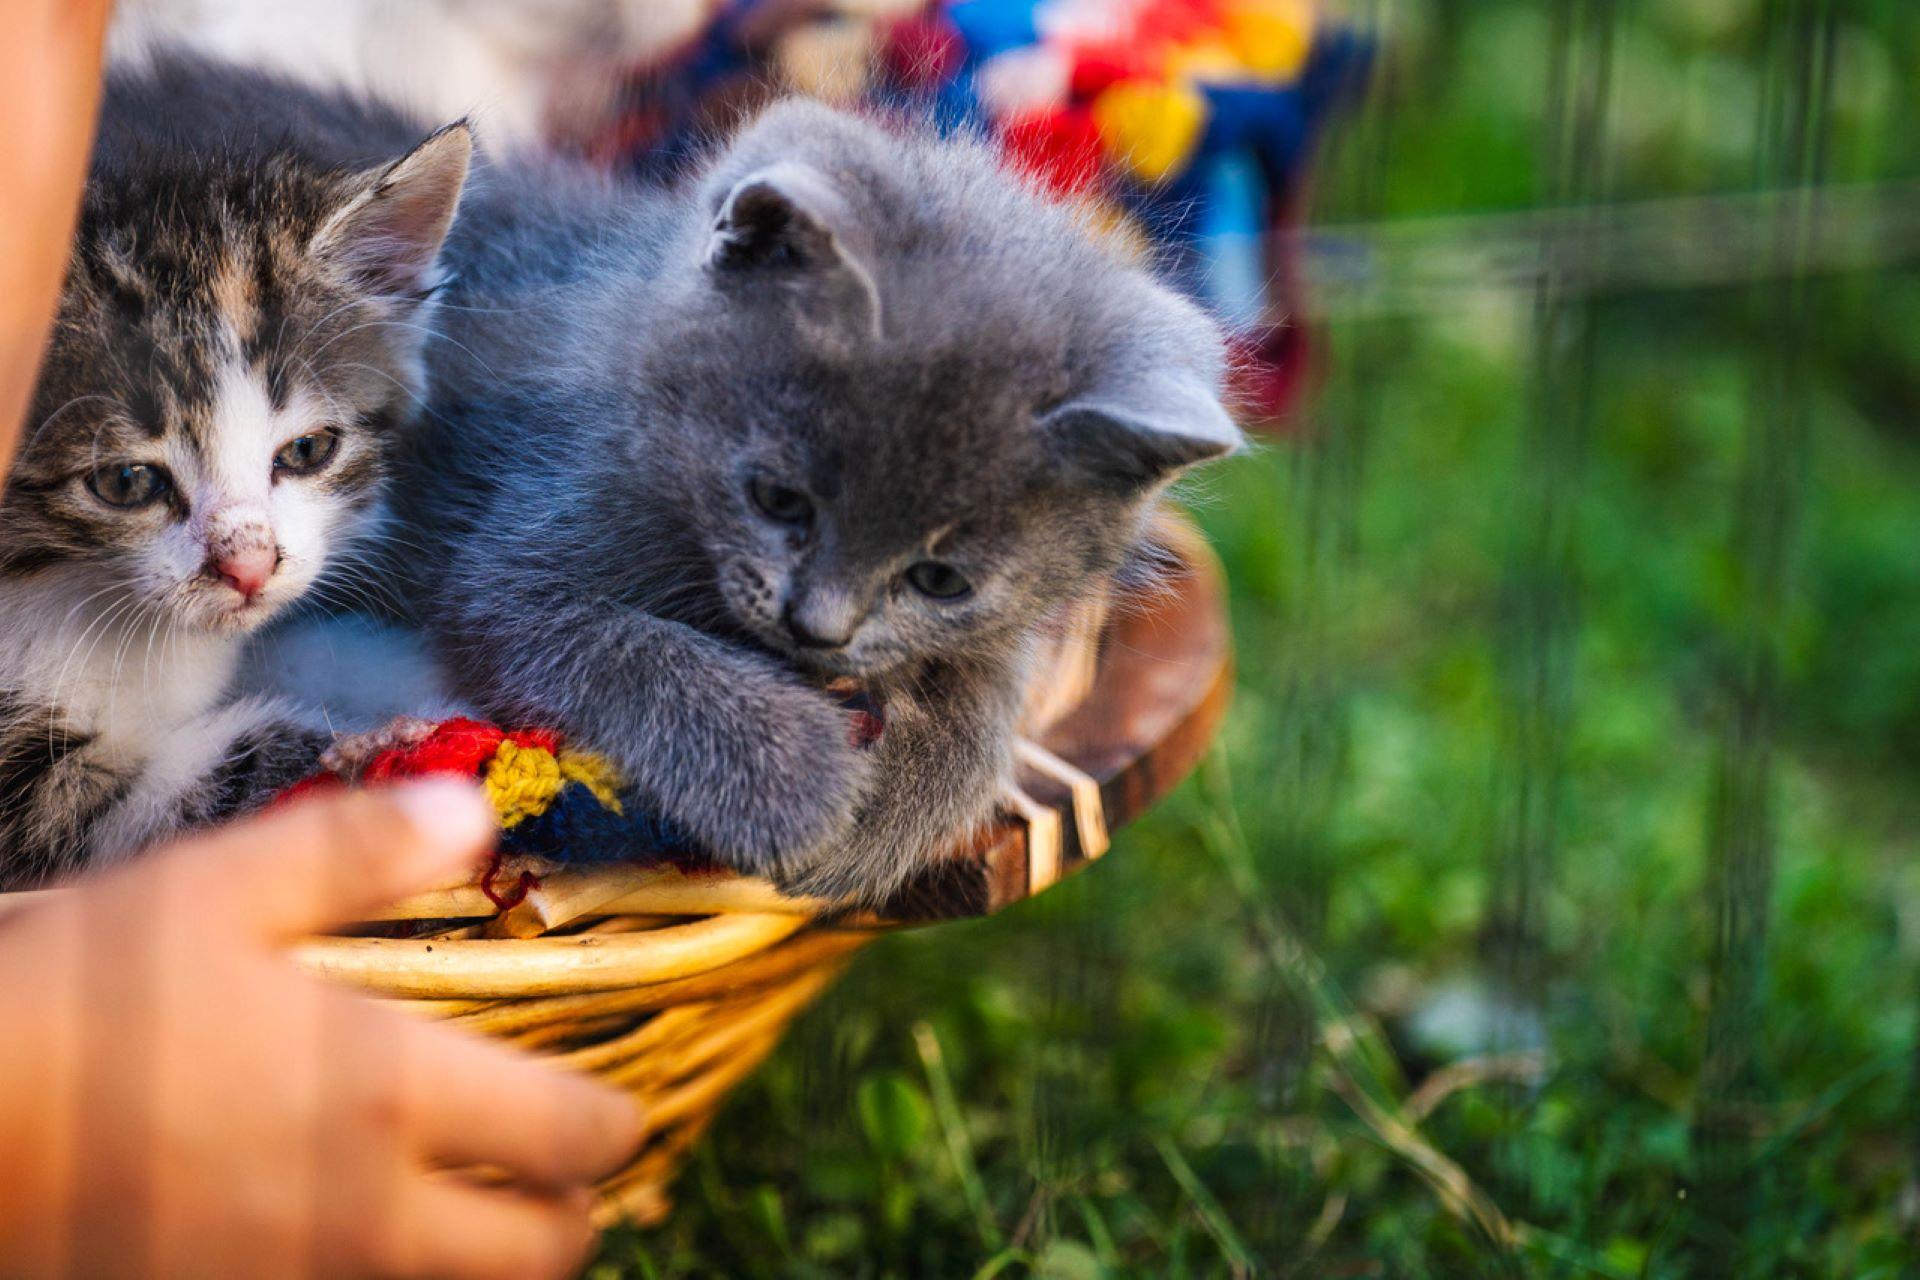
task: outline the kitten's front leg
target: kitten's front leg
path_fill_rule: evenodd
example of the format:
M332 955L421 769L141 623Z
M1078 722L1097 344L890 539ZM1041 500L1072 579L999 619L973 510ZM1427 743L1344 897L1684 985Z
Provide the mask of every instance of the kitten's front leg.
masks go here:
M875 789L848 836L820 848L781 883L791 891L878 906L915 874L947 854L990 819L1012 773L1012 750L1020 687L1013 673L989 668L966 671L949 669L914 680L912 691L887 700L884 730L874 750Z
M156 743L145 769L125 795L98 822L89 836L89 858L105 861L125 857L169 837L260 808L284 788L314 772L333 736L300 720L287 704L275 700L241 699L192 720Z
M576 606L543 621L543 645L534 654L521 636L455 637L477 696L490 712L517 722L551 724L613 759L638 797L686 830L708 853L731 867L753 874L785 874L799 857L848 831L869 784L872 764L852 740L852 715L835 700L768 657L680 624L625 606Z

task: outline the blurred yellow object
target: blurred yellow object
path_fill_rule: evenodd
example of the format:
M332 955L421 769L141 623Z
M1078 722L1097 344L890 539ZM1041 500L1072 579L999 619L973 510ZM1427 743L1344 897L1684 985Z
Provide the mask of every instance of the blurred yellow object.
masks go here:
M1312 47L1315 22L1314 6L1307 0L1246 0L1225 6L1220 19L1224 36L1243 72L1260 79L1284 82L1294 80L1304 67Z
M1152 260L1153 244L1137 220L1128 214L1124 207L1108 199L1089 195L1074 201L1068 206L1087 235L1101 242L1124 261L1145 265Z
M1124 80L1102 91L1090 107L1103 144L1113 162L1128 169L1145 182L1158 182L1185 166L1204 127L1207 111L1205 100L1197 90L1185 85L1163 85Z
M1230 83L1248 78L1248 68L1238 50L1224 38L1210 38L1169 49L1164 62L1167 79Z

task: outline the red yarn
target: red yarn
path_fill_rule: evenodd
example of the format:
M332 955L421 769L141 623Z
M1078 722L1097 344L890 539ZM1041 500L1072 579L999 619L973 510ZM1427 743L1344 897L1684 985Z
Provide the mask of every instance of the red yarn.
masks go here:
M454 774L471 777L491 758L507 735L495 726L467 719L453 719L440 724L422 741L409 747L395 748L377 754L362 771L361 782L371 784L431 774Z
M1101 174L1102 156L1098 132L1090 112L1081 108L1056 109L1042 108L1011 116L1003 123L1003 147L1014 169L1039 176L1061 194L1077 194L1093 186Z
M551 754L557 754L560 746L560 735L552 731L540 729L519 729L508 732L505 736L522 748L543 750Z
M1234 340L1233 382L1236 398L1247 403L1261 418L1271 421L1286 416L1294 408L1310 376L1312 351L1309 333L1297 324L1283 324Z
M1114 40L1087 43L1075 51L1070 72L1069 93L1075 102L1087 102L1115 83L1126 80L1155 78L1157 59L1130 41Z
M478 882L480 890L499 911L506 911L522 903L531 891L540 886L540 879L530 871L522 869L514 885L502 893L495 888L495 880L503 865L504 859L501 853L495 851L486 870Z
M849 737L852 746L858 749L865 749L875 744L884 734L884 721L880 714L856 706L852 711Z
M1220 5L1214 0L1150 0L1136 20L1135 39L1144 44L1165 43L1183 46L1217 25L1221 19Z
M268 810L276 810L309 796L345 789L346 784L342 779L331 773L321 772L293 783L274 796L267 806Z
M896 21L886 32L883 56L892 76L905 87L919 89L936 87L949 79L958 71L965 56L964 39L958 29L944 13L928 11Z

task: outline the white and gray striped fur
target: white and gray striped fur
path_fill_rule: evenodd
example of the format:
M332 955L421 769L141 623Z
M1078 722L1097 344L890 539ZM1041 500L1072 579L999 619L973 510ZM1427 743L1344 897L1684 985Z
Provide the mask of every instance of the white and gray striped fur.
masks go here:
M375 533L399 435L414 413L424 376L421 354L440 249L466 174L471 138L461 125L369 168L315 164L281 150L227 147L214 138L132 137L108 123L95 151L51 343L34 392L26 435L0 504L0 888L35 884L251 806L313 767L329 736L288 705L229 695L245 638L328 584L351 590L353 549ZM110 90L108 115L123 120L129 104Z
M560 161L501 160L482 172L446 254L454 273L432 359L432 411L408 449L395 503L411 544L395 566L414 613L463 693L496 718L557 726L614 756L642 801L673 817L720 860L803 891L878 902L987 818L1009 772L1013 720L1035 634L1058 609L1103 589L1137 543L1157 493L1183 468L1234 449L1240 436L1219 401L1225 353L1214 325L1081 216L1006 171L985 142L860 120L813 103L784 102L759 115L671 190L623 184ZM275 80L176 66L175 99L197 84L215 112L261 120L336 155L410 128L389 110L321 94L298 99ZM833 679L854 679L884 704L887 730L871 752L850 743L846 710L822 688Z

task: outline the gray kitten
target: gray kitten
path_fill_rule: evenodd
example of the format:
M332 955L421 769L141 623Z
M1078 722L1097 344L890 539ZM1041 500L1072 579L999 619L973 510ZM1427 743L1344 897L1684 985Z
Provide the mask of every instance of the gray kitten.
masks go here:
M462 693L498 720L556 725L614 757L641 800L677 822L719 860L802 891L877 903L988 818L1011 771L1012 728L1036 635L1058 610L1101 590L1137 543L1159 490L1186 466L1233 450L1240 436L1220 404L1223 346L1211 322L1065 209L1006 172L987 143L873 125L818 105L791 101L767 111L674 192L619 183L562 161L500 160L478 178L445 255L456 272L430 353L432 411L407 451L396 498L406 548L392 569ZM406 133L404 118L373 104L201 66L174 71L167 109L253 122L329 156L353 155ZM849 712L823 685L853 679L885 706L885 733L870 752L853 744Z
M1240 436L1219 402L1224 353L1214 327L1191 305L1006 171L987 145L884 128L817 105L791 101L762 114L680 194L605 191L549 173L501 172L451 252L463 271L434 370L436 414L404 473L412 536L438 548L414 573L418 612L473 697L499 716L561 725L614 756L638 790L724 861L805 892L877 903L988 818L1011 773L1012 729L1037 631L1059 608L1101 590L1137 541L1159 489L1184 467L1234 449ZM820 686L851 678L884 704L885 733L871 753L850 743L846 712Z
M52 338L31 402L27 434L0 503L0 888L21 886L246 807L313 768L326 739L279 704L227 696L244 638L314 590L374 528L399 426L412 416L423 375L420 346L439 248L458 200L471 146L467 129L455 126L390 162L362 170L318 166L286 153L240 153L203 138L185 146L103 133L89 176Z

